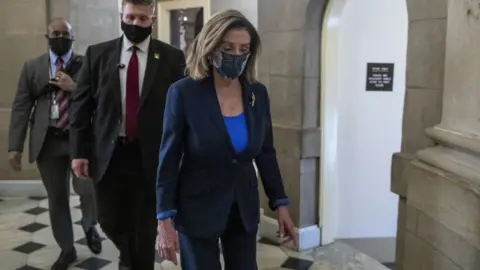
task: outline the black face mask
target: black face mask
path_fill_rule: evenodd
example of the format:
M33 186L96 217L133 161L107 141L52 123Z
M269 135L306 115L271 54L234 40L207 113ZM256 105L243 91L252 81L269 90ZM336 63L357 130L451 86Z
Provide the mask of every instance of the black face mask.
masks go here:
M250 55L249 53L244 54L240 55L235 55L224 52L218 52L212 60L212 64L219 74L225 78L234 79L240 76L244 71Z
M141 43L143 41L152 33L152 26L148 27L143 27L131 24L127 24L122 21L121 24L121 28L125 35L128 40L135 44Z
M52 52L56 54L58 56L62 56L69 52L71 50L73 41L72 39L61 37L58 37L54 38L49 38L49 46Z

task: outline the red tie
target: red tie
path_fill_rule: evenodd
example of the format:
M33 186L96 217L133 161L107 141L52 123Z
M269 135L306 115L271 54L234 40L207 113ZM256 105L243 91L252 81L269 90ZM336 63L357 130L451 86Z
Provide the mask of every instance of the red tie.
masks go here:
M132 50L132 54L128 66L127 70L126 85L126 108L125 115L126 113L125 129L126 135L129 140L134 140L137 136L138 131L137 116L140 95L139 94L139 66L137 54L137 47L133 45Z
M56 93L55 99L56 103L58 106L58 115L59 117L56 122L56 127L63 130L67 127L68 121L68 96L67 92L60 90L59 89ZM63 59L59 56L56 61L56 71L63 71Z

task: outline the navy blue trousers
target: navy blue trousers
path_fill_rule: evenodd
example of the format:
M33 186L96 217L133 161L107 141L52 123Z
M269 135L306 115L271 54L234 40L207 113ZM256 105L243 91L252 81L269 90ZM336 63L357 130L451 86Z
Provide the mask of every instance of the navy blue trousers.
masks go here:
M256 259L256 232L246 232L242 222L237 204L235 203L232 207L227 224L226 228L220 238L222 246L222 251L225 264L225 270L257 270ZM219 238L194 238L179 232L180 253L180 257L183 270L221 270L220 257L220 251L218 242Z

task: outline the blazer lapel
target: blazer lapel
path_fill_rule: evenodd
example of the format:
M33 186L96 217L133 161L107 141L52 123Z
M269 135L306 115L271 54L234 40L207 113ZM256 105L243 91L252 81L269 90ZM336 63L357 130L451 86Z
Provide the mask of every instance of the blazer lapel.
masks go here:
M49 53L45 54L39 59L38 78L37 77L39 87L44 87L49 82L50 78L50 68Z
M235 152L229 135L225 124L218 99L216 93L212 78L207 78L206 89L206 93L207 103L205 107L208 112L211 119L214 125L220 133L223 140L227 145L230 151L233 153Z
M73 54L70 60L65 68L65 73L66 73L72 76L73 75L77 73L81 67L82 63L80 56Z
M152 88L154 82L157 74L158 74L157 69L159 65L161 58L160 48L157 46L153 39L150 41L147 59L147 63L142 88L140 102L140 106L141 108L145 101L148 96L148 94Z
M122 111L121 93L121 89L119 73L119 66L121 57L122 43L122 38L118 38L116 42L111 46L114 46L113 54L111 56L108 65L109 72L111 80L109 83L110 85L110 92L111 90L115 99L114 101L118 111L121 113Z
M252 85L245 82L242 83L243 91L243 102L244 110L246 121L248 138L247 139L247 145L242 153L248 152L247 151L253 142L254 134L255 120L254 113L254 109L256 105L256 98L254 92L252 88Z

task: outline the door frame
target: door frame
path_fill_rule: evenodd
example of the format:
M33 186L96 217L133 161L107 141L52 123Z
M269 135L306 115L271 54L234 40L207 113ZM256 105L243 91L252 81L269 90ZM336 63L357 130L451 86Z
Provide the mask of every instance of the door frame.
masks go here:
M336 240L338 227L339 215L339 202L338 198L339 186L339 179L337 163L338 161L338 127L339 101L338 90L340 87L341 75L338 69L339 58L338 49L342 15L346 4L350 0L329 0L326 7L322 32L321 65L321 87L320 110L321 136L319 182L319 226L321 229L321 245L326 245L332 243Z
M174 0L170 1L162 1L158 2L157 7L157 35L158 39L166 43L170 43L170 11L173 10L192 8L203 8L203 12L204 22L210 18L210 0Z

